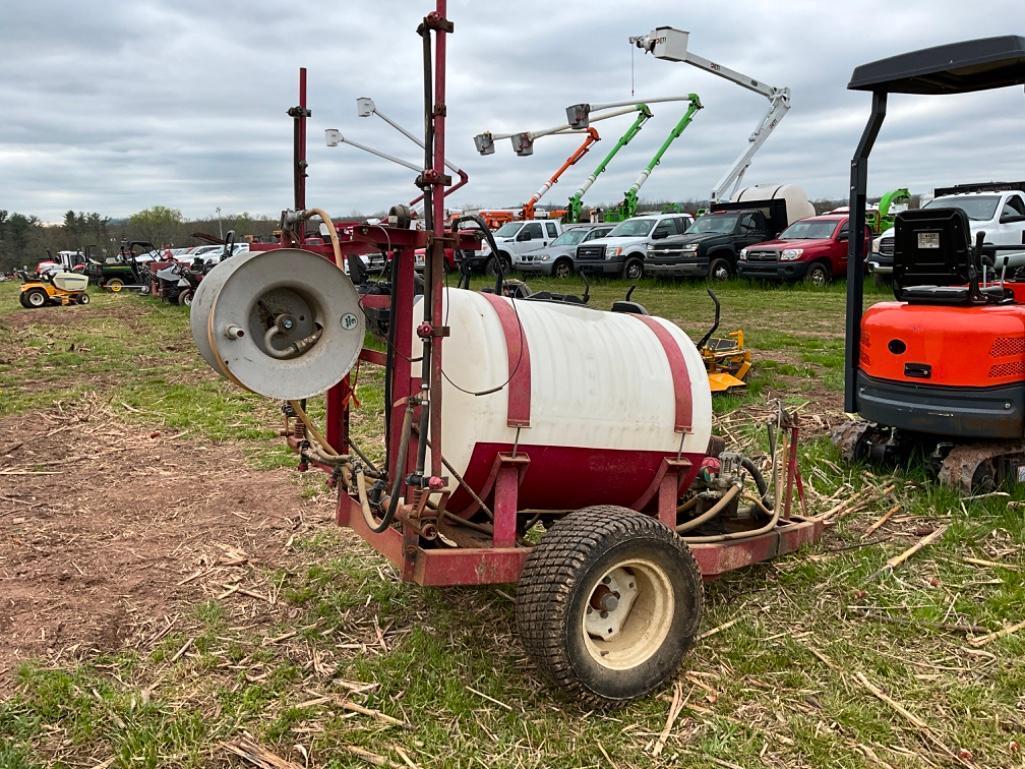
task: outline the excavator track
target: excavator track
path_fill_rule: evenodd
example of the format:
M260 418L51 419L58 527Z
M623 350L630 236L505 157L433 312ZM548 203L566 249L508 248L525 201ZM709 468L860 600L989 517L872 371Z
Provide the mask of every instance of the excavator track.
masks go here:
M949 451L941 462L938 477L942 484L965 495L990 492L999 487L1002 481L1000 462L1020 460L1025 464L1025 442L1015 441L962 444L955 446Z
M876 426L872 423L857 421L855 422L846 422L833 428L831 435L832 440L839 450L844 461L851 464L864 458L865 452L862 442L866 435Z

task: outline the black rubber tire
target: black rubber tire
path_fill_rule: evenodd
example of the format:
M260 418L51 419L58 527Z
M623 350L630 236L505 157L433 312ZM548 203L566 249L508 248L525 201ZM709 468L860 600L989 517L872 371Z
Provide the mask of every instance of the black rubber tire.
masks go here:
M489 257L485 265L485 271L488 276L497 277L498 273L498 266L500 262L504 267L504 275L509 276L512 270L512 265L510 257L504 252L499 252L498 254L494 254Z
M618 705L650 693L676 677L683 658L693 644L699 627L703 602L702 574L685 542L656 519L622 507L601 505L581 509L554 523L528 557L517 587L515 612L518 635L543 676L584 707ZM632 667L617 669L601 665L588 647L589 639L583 624L595 581L629 559L641 559L658 565L672 594L672 609L666 634L655 650Z
M46 306L49 300L48 296L45 290L38 288L32 288L25 292L25 305L29 308L40 308Z
M176 299L176 303L180 306L190 307L192 302L193 294L192 289L185 289L179 293Z
M557 262L553 265L552 276L558 278L567 278L572 276L574 271L572 260L564 258L556 261Z
M644 266L643 259L636 256L632 256L627 258L622 271L622 278L629 280L637 280L643 278L644 272Z
M27 302L26 296L27 292L19 292L19 302L21 306L27 309L30 309L30 305Z
M90 303L91 299L88 293L84 292L77 297L77 303L80 305L86 305Z
M804 279L809 285L822 286L828 285L832 279L832 275L829 267L825 264L821 262L814 262L809 268Z
M734 268L732 263L726 257L718 256L713 256L711 259L708 272L708 280L715 282L721 282L730 279L734 274Z

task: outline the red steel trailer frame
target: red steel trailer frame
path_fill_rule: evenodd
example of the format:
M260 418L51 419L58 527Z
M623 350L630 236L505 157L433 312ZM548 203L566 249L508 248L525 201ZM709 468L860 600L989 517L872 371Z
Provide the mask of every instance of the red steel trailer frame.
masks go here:
M395 517L398 524L375 533L360 499L340 491L336 514L337 524L350 528L395 566L403 580L425 585L475 585L516 582L531 548L517 538L519 486L531 469L531 456L517 447L499 453L484 485L476 491L453 473L460 486L474 501L473 509L491 512L489 525L461 519L446 510L450 495L442 457L442 351L449 329L443 325L444 249L478 249L479 239L465 231L445 230L444 189L452 180L444 173L446 36L454 30L446 15L446 0L437 0L436 10L426 15L418 31L424 39L426 98L432 102L425 168L417 181L430 203L430 229L425 231L391 226L347 223L338 227L342 255L384 252L392 264L392 295L364 297L364 307L390 307L389 323L394 325L392 356L364 346L359 357L361 365L387 365L390 388L387 478L403 478L404 492ZM823 521L791 513L795 490L803 508L804 490L797 462L798 426L795 422L785 425L790 436L779 524L766 534L722 542L689 545L705 579L789 553L822 537ZM653 513L669 528L676 527L679 492L702 469L689 459L666 455L643 496L630 507ZM326 441L339 455L350 452L349 423L354 394L352 379L348 376L326 393ZM510 418L530 419L529 349L516 322L505 327L510 356L524 356L509 384ZM300 106L288 112L295 118L295 203L300 210L305 206L306 136L305 69L301 71ZM412 410L413 423L418 423L427 408L431 464L416 478L419 436L411 435L405 452L400 455L405 412ZM426 318L413 332L415 250L426 249L424 301ZM305 248L330 258L332 251L321 239L308 238L303 229L282 232L280 246ZM301 454L307 444L303 422L285 420L288 443ZM426 381L413 375L414 332L423 341ZM300 467L314 464L338 480L336 468L303 456ZM678 405L688 395L677 382ZM432 77L429 39L434 34ZM273 249L278 244L264 244L254 248Z

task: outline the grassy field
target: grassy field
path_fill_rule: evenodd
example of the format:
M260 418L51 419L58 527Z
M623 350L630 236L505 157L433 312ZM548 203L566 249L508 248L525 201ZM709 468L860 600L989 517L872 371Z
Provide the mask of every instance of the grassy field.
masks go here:
M426 589L400 584L384 561L330 521L331 501L319 475L299 476L275 434L281 418L274 404L233 389L206 368L192 347L185 311L144 297L95 294L91 306L30 311L19 308L14 284L0 284L0 504L0 530L7 538L29 512L3 487L5 460L23 425L89 407L131 431L173 432L179 452L230 451L239 479L285 478L282 496L267 503L320 512L281 540L275 556L245 564L245 582L193 592L195 563L181 562L178 587L165 596L176 619L167 629L131 614L139 628L114 644L83 644L71 652L22 659L0 674L0 767L123 767L250 765L237 752L269 751L299 766L538 767L1023 767L1025 735L1025 631L987 639L986 634L1025 620L1025 493L964 501L932 485L915 469L891 475L842 466L824 431L841 416L844 287L765 289L738 283L716 289L723 304L723 332L742 327L757 359L747 393L715 401L722 433L749 445L761 434L757 421L776 398L802 411L808 435L800 456L816 513L838 512L825 540L811 550L707 584L703 634L673 689L615 712L584 712L542 687L512 632L512 588ZM713 316L703 285L641 283L633 298L699 337ZM367 437L376 431L382 403L379 378L361 382L363 409L354 428ZM942 537L887 574L876 574L884 562L942 525ZM592 303L607 307L626 287L610 282L592 287ZM4 631L4 592L23 578L0 563L0 639ZM573 280L531 285L576 290Z

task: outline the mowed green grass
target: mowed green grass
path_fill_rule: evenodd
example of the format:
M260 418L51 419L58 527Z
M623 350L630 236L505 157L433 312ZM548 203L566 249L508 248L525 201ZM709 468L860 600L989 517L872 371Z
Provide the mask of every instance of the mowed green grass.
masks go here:
M186 607L187 620L153 648L132 649L62 667L28 663L0 706L0 767L85 766L221 766L232 760L220 745L244 733L303 767L369 766L360 749L400 766L441 767L907 767L938 766L1021 767L1025 728L1025 631L976 646L955 626L971 624L994 631L1025 619L1024 494L962 501L913 470L891 474L842 465L819 427L801 449L802 470L818 501L817 512L892 484L892 492L839 519L824 542L805 552L728 576L706 587L705 633L678 679L683 707L658 751L670 706L667 692L610 713L586 713L541 685L512 630L512 588L427 589L401 584L369 549L330 529L295 543L295 565L269 575L287 608L275 627L254 629L230 620L218 600ZM0 415L23 417L56 401L98 396L124 420L186 431L194 441L241 441L256 468L295 463L279 446L277 406L216 379L192 350L185 311L141 297L94 294L94 304L26 320L13 284L0 284ZM762 436L756 420L775 397L801 408L811 426L819 414L838 416L842 383L844 289L769 288L733 283L715 288L723 305L723 332L742 327L757 359L748 392L715 401L729 434L750 443ZM699 337L712 319L712 307L702 283L658 284L642 281L633 298ZM356 431L372 446L381 408L380 378L363 371ZM872 577L885 561L942 524L945 536L887 575ZM627 287L612 281L591 286L592 304L608 307ZM408 729L342 707L346 699L409 723ZM581 291L579 281L531 281L532 287ZM901 507L889 522L867 537L866 529L894 504ZM865 681L891 699L891 705L874 695ZM352 694L353 682L377 685ZM190 638L190 652L173 659Z

